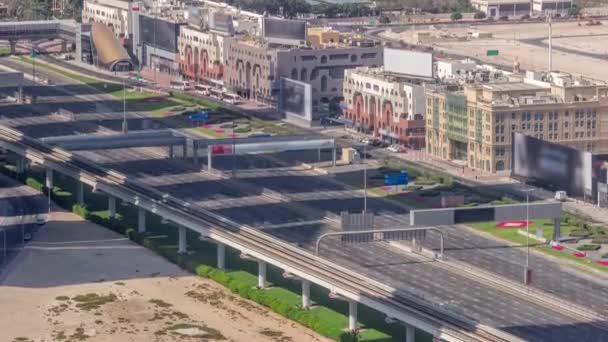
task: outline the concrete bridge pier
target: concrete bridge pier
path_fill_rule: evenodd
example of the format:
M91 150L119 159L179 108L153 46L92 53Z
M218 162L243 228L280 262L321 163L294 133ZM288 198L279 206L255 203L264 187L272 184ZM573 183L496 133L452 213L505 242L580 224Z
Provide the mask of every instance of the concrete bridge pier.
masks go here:
M302 305L303 309L309 309L311 305L310 292L310 283L308 280L302 279Z
M337 152L337 148L334 144L332 151L332 166L335 167L336 165Z
M138 233L141 234L145 233L146 231L146 213L145 209L141 208L139 208L138 213Z
M216 246L217 250L217 268L221 270L225 270L225 246L223 243L219 243L219 241Z
M199 162L198 157L198 149L195 142L193 145L192 153L193 161L193 163L196 165L198 165Z
M16 53L16 47L17 41L15 40L9 40L10 50L11 55L15 55Z
M172 159L174 158L174 147L173 145L169 145L169 158Z
M23 96L23 86L21 85L20 84L18 88L15 92L15 97L17 101L18 104L22 104L24 103Z
M207 170L210 171L212 170L212 150L211 146L208 146L207 149Z
M266 277L267 273L267 263L263 261L259 260L258 263L258 288L263 289L267 287Z
M349 308L348 329L350 331L356 331L357 327L357 302L353 300L348 300Z
M409 325L406 325L406 337L405 341L408 342L415 342L415 327L411 325L407 324Z
M116 199L115 197L110 195L109 197L108 195L108 204L109 218L113 218L112 219L116 217Z
M16 172L17 174L21 174L25 173L26 169L26 162L25 158L21 156L17 156L16 163Z
M77 195L76 193L77 199L77 204L82 205L84 205L84 185L83 183L79 181L77 184Z
M187 251L187 230L184 226L179 226L178 229L178 254L185 254Z

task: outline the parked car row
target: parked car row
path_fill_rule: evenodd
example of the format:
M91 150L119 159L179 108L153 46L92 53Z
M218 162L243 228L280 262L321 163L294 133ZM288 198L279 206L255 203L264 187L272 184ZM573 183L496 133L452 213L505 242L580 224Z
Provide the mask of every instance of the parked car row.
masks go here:
M391 144L385 141L375 138L371 138L367 137L360 140L361 143L373 146L375 147L386 148L388 151L396 153L405 153L407 152L407 148L405 146L397 144Z

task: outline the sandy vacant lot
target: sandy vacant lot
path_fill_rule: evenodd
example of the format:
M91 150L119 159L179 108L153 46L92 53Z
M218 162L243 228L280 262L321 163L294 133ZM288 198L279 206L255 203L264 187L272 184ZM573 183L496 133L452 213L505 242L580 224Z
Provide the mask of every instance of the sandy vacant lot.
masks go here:
M210 281L188 274L149 251L104 228L89 223L70 213L56 213L52 216L53 222L48 223L0 277L0 329L2 341L252 341L327 341L308 330L279 316L258 305L234 296L224 288Z
M475 29L493 33L493 39L472 39L468 41L439 41L431 44L438 50L442 50L453 54L473 57L489 63L500 64L511 66L517 58L523 69L546 70L548 66L548 51L546 39L549 31L547 24L543 23L528 23L516 25L508 24L486 25L468 28L450 28L444 32L459 36L466 36L468 30ZM576 22L553 23L554 50L553 59L554 69L608 81L608 48L606 42L608 38L608 22L604 21L603 25L593 26L587 26L583 20L580 27ZM400 33L386 33L386 38L399 39L413 44L413 31L405 31ZM601 54L601 56L585 56L557 49L561 47L596 54ZM497 49L501 52L499 56L486 57L487 49ZM539 39L541 46L536 45L523 41L530 39Z

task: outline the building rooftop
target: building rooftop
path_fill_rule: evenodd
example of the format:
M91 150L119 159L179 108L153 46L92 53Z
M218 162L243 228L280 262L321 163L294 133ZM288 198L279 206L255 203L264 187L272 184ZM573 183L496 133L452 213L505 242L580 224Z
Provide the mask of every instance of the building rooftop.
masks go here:
M486 89L497 92L522 91L546 90L549 87L544 87L540 85L528 83L520 82L506 82L502 83L500 82L498 83L493 83L483 84L483 88Z

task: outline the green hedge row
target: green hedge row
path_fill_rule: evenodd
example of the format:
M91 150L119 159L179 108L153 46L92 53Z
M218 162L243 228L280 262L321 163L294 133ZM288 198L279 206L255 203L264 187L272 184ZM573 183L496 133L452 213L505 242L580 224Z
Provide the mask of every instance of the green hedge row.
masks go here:
M365 323L366 330L360 333L350 333L342 331L345 318L342 303L329 300L326 293L316 288L311 288L311 295L318 300L319 307L312 310L304 310L297 303L299 285L290 283L281 277L281 270L269 268L268 280L274 285L272 290L258 290L254 286L256 263L240 259L237 251L227 250L227 263L246 272L237 271L225 272L208 265L215 263L213 244L202 241L195 234L189 235L188 244L196 253L189 255L178 254L173 242L177 240L176 230L161 223L160 217L150 214L147 220L148 234L137 234L137 209L131 206L119 206L117 217L112 219L107 216L107 197L86 191L85 198L87 205L76 204L70 191L65 189L75 189L75 184L71 179L57 175L52 197L58 205L70 209L78 215L90 221L125 235L131 240L154 251L161 256L183 268L203 277L209 278L225 286L234 293L265 306L289 319L296 321L322 335L345 342L366 340L383 341L392 341L390 335L374 329ZM382 314L366 314L370 309L361 305L360 318L367 316L367 320L374 326L384 326ZM21 177L22 182L33 185L39 185L44 178L44 173L31 170L28 177ZM432 340L430 335L420 332L419 337L423 340ZM326 315L332 311L331 318ZM388 330L393 331L394 326ZM0 168L4 172L5 168Z

